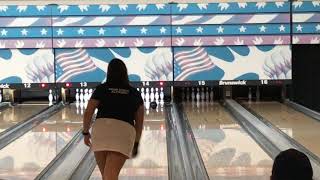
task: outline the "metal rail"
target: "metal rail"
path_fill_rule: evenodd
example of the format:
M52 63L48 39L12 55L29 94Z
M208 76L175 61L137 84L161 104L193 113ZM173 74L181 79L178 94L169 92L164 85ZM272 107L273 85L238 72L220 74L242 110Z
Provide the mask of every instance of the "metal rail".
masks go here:
M186 114L184 111L182 104L178 104L174 103L173 108L177 116L176 118L179 138L181 139L181 145L183 146L182 150L185 151L186 156L187 158L187 162L190 164L186 164L186 171L189 172L189 170L192 174L187 177L188 179L201 180L209 180L209 177L207 172L203 161L192 130L188 119Z

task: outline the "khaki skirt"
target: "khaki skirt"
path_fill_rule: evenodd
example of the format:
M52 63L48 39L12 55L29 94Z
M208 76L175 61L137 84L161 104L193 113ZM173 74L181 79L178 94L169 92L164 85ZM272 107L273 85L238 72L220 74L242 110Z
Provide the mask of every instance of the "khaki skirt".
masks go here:
M93 151L112 151L121 153L125 155L129 158L131 157L133 148L134 146L136 136L136 132L134 127L128 123L120 120L108 118L98 118L94 123L92 129L92 133L91 137L92 143L92 147L91 147Z

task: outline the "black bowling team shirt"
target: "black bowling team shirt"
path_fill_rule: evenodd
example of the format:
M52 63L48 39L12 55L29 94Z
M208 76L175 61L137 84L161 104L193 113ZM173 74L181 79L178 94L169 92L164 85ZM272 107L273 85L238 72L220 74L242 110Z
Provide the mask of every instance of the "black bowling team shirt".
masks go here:
M104 84L98 85L93 93L91 98L99 101L98 112L96 118L112 118L124 121L134 125L135 114L138 109L140 105L143 105L143 100L139 91L132 87L119 88L115 87L109 87L105 82Z

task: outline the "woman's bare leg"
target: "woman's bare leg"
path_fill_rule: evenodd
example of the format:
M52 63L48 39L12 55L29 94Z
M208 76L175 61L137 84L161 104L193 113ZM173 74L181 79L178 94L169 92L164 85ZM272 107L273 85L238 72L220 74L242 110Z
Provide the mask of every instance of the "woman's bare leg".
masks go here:
M109 151L107 155L106 160L104 171L103 180L118 180L119 172L120 174L121 169L123 166L126 160L128 159L127 156L124 155L120 153L116 152Z
M106 163L107 155L107 151L96 151L95 153L94 151L95 158L100 171L102 176L103 176L104 172L104 170Z

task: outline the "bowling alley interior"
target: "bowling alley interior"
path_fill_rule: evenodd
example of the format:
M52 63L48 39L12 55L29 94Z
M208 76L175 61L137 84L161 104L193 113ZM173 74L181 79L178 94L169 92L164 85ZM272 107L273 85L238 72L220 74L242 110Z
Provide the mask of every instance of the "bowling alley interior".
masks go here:
M98 94L97 86L109 87L108 68L112 59L119 59L126 65L126 75L131 88L130 92L135 92L143 110L143 125L137 155L126 160L119 174L119 180L283 180L276 173L299 176L301 180L320 180L320 0L151 0L100 0L26 0L0 0L0 180L29 180L33 179L76 180L103 180L93 149L84 143L89 132L85 132L84 123L85 116ZM280 156L292 149L307 160L309 170L294 157L287 157L288 164L277 172ZM94 107L92 118L93 126L103 108L101 104ZM104 103L123 104L123 113L129 101L114 102L105 97ZM300 175L309 173L310 178Z

